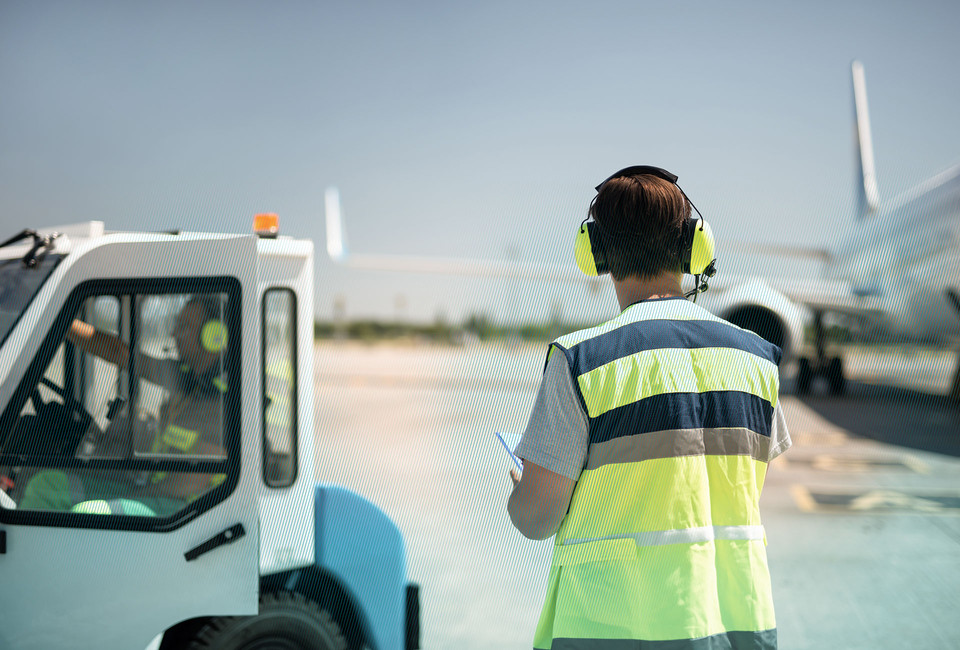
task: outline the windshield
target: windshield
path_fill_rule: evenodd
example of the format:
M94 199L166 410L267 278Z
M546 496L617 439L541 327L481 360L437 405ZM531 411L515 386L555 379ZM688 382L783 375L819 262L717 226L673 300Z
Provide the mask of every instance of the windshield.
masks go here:
M21 256L0 260L0 346L4 343L7 337L40 288L64 255L51 253L44 256L31 268L26 267L22 262Z

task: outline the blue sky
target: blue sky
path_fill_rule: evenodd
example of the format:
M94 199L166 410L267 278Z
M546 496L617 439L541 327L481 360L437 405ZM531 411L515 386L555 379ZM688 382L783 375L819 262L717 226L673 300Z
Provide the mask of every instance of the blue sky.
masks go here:
M188 229L247 232L254 212L278 211L284 233L316 240L316 313L328 319L339 296L349 315L457 320L480 311L499 321L545 319L558 304L567 319L600 318L616 310L612 292L558 285L346 270L324 258L323 188L339 186L352 251L561 262L571 259L572 238L598 181L623 165L656 164L670 169L713 226L720 242L721 270L776 275L817 273L814 265L723 253L723 240L829 245L851 222L854 171L850 63L856 57L865 65L881 199L889 198L960 160L960 84L957 80L959 6L950 2L730 2L487 2L470 5L439 2L168 2L34 2L0 1L0 223L5 231L100 218L109 228Z

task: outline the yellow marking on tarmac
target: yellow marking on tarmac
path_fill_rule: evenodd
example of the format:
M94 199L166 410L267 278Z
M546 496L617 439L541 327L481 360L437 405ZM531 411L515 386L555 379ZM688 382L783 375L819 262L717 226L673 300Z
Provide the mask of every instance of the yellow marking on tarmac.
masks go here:
M812 430L801 430L797 432L791 432L791 436L794 440L795 446L807 446L814 445L819 446L838 447L850 443L850 437L846 433L839 431L828 431L820 429L814 429Z
M850 473L861 473L870 471L874 466L867 458L847 457L828 455L818 455L812 459L811 467L817 470Z
M914 457L910 456L903 456L902 462L909 467L915 472L923 474L930 474L930 467L925 463Z
M915 514L960 515L960 494L930 494L918 495L882 489L852 492L824 491L813 492L804 485L794 484L790 489L798 508L806 513L832 513L836 514L849 513L874 514L894 513L899 514Z
M799 509L805 512L813 512L817 510L817 505L809 491L805 486L798 484L793 484L790 488L791 493Z
M858 456L847 454L836 455L832 454L820 454L811 457L807 457L794 455L782 462L781 466L785 469L806 466L819 471L843 473L860 473L905 470L909 470L916 473L929 474L929 467L917 458L905 455L900 457L882 458Z
M907 468L919 473L925 473L927 466L915 459L910 463L906 458L902 459L887 460L872 458L848 456L820 455L813 459L812 467L818 470L840 472L854 472L858 473L891 469Z
M849 505L849 509L861 511L881 509L902 509L915 510L923 512L940 512L945 508L938 502L893 491L885 490L874 490L852 500Z

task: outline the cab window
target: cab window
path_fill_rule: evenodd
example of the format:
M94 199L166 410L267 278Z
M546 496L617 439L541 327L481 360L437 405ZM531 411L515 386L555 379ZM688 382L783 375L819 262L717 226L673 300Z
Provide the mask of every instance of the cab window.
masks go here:
M2 507L40 522L93 525L104 515L115 515L109 519L148 518L157 522L179 519L188 508L195 514L225 497L237 480L238 418L230 415L237 398L231 386L231 370L236 374L238 361L229 341L230 324L236 324L238 292L199 281L186 293L182 281L174 291L160 283L110 287L109 291L87 286L70 299L0 421L0 478L7 494Z
M296 345L296 296L290 289L271 289L264 292L262 329L263 345L263 441L264 483L273 488L288 487L294 483L297 472L297 416Z

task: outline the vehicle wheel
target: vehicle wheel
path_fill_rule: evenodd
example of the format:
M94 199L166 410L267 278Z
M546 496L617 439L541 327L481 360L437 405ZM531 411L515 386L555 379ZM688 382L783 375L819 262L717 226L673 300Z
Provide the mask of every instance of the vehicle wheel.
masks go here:
M809 392L812 379L812 373L810 361L805 357L800 357L798 361L795 386L795 391L797 395L804 395Z
M843 395L845 391L845 379L843 369L842 358L836 357L830 360L827 371L827 377L831 394L834 395Z
M198 631L189 648L193 650L347 650L348 644L339 627L329 612L297 593L282 592L262 595L260 599L260 612L257 616L241 617L216 617Z

